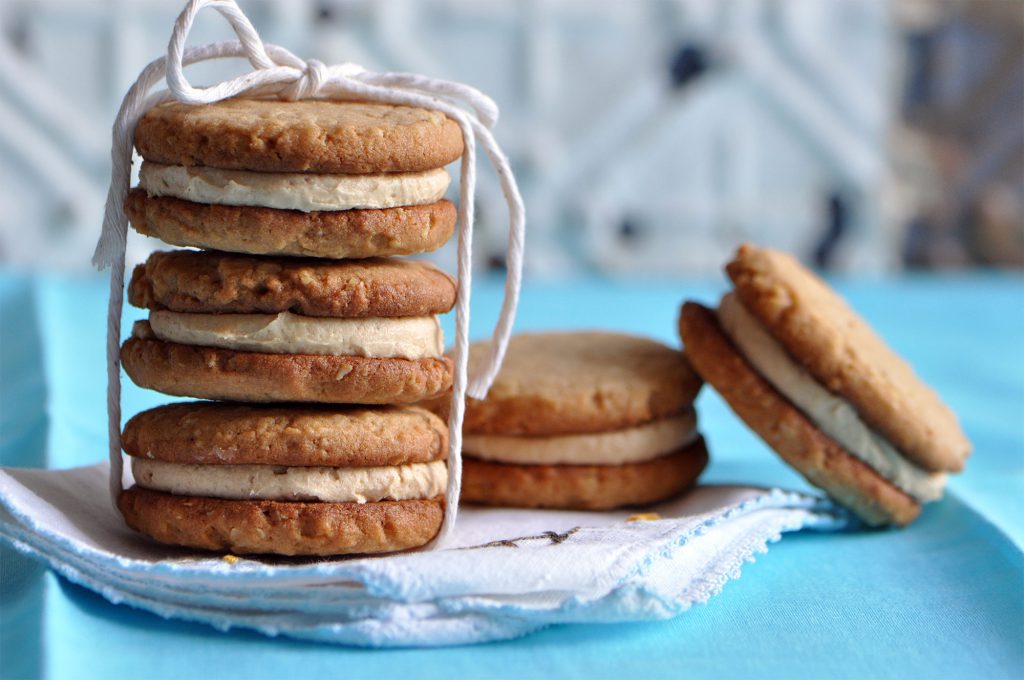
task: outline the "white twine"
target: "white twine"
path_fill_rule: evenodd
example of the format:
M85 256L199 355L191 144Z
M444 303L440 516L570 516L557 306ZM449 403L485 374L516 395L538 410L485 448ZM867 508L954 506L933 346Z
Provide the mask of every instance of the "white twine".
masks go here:
M352 63L328 66L317 60L304 61L284 48L262 42L255 29L234 0L191 0L176 20L166 56L149 63L124 98L112 130L112 171L102 230L92 262L101 269L111 267L107 338L110 489L114 504L122 489L123 466L120 436L120 340L128 221L122 209L129 189L134 133L137 123L149 109L170 99L197 106L243 95L254 97L276 96L288 100L309 98L366 100L438 110L458 122L464 141L460 184L456 329L452 407L449 419L450 438L448 495L444 524L435 546L449 535L456 519L461 482L462 426L465 396L481 399L486 395L503 361L516 310L521 279L525 226L524 206L507 160L490 131L498 119L498 108L490 98L468 85L405 73L374 73ZM467 380L476 147L478 141L494 166L509 207L509 231L504 301L486 360L472 380ZM245 56L254 70L203 89L191 86L182 68L200 61ZM238 39L185 49L185 43L197 14L205 7L216 9L231 25ZM168 88L149 93L160 80L165 78Z

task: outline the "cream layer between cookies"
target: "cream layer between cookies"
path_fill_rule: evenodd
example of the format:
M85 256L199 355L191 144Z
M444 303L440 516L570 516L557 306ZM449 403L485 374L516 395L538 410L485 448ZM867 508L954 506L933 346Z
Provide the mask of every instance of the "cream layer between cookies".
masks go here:
M359 209L381 209L433 203L445 196L451 178L444 168L414 173L392 173L365 175L334 175L303 173L272 173L232 170L198 166L192 167L165 165L146 161L141 165L138 184L151 196L168 196L198 203L264 207L308 212Z
M693 442L698 437L696 415L692 409L680 415L656 420L636 427L604 432L544 437L539 436L483 435L464 434L463 449L465 454L481 459L504 463L527 465L617 465L648 461L673 452Z
M773 339L733 293L727 293L721 301L716 314L724 330L743 355L760 374L809 418L818 427L847 451L871 467L880 475L920 503L942 498L946 474L929 472L915 465L902 455L884 438L875 432L864 422L851 404L833 394L820 384L803 368L790 358L785 349Z
M434 498L445 492L448 476L446 463L442 461L394 466L346 468L322 467L293 467L266 465L197 465L173 463L131 457L131 468L136 484L141 487L175 494L237 500L256 500L310 501L367 503L388 500L405 500Z
M167 342L273 354L308 354L412 359L440 358L444 350L443 332L436 316L384 318L345 318L311 317L284 312L277 314L208 314L186 313L157 310L150 313L149 322L156 337Z

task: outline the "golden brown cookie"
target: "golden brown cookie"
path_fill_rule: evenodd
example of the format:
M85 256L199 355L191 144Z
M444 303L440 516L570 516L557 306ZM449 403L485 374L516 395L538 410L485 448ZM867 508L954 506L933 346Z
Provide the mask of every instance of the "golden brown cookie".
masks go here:
M939 398L832 289L788 254L744 244L726 269L744 306L778 342L824 386L851 403L870 426L884 436L908 458L929 470L961 471L971 447L960 428L955 415Z
M258 464L292 466L361 467L406 465L446 459L448 451L448 430L446 424L430 412L414 406L366 408L340 406L278 405L260 405L217 402L186 402L165 405L139 413L126 423L122 437L123 450L132 456L183 464Z
M723 332L714 312L696 303L688 302L683 306L679 324L684 346L694 368L725 400L741 419L785 460L815 485L823 489L841 503L852 509L870 525L894 524L904 525L914 520L921 510L918 503L823 433L752 367Z
M589 332L542 333L523 334L512 337L502 369L484 401L467 400L464 431L468 433L495 434L554 435L622 429L680 412L689 407L702 384L681 352L649 339L621 334L595 331ZM486 358L487 343L475 343L470 350L470 373Z
M366 503L341 503L252 500L241 501L176 495L135 487L122 491L118 499L118 507L130 527L165 544L236 554L266 554L318 556L380 553L410 549L424 545L434 538L441 526L444 510L444 498Z
M409 404L441 394L451 386L453 366L448 358L410 360L397 358L382 359L351 356L273 354L239 351L166 342L155 339L147 322L137 322L135 335L127 340L121 348L121 361L128 376L139 386L178 396L251 402L288 401L357 404Z
M140 188L130 190L124 209L136 231L173 245L188 246L259 255L281 255L340 259L413 254L433 251L446 243L452 236L457 219L456 207L447 199L425 205L380 209L307 212L256 207L202 204L170 197L150 197Z
M307 316L357 318L423 316L444 313L453 308L457 287L452 278L427 262L387 258L346 261L246 256L212 251L157 251L134 270L128 288L128 302L139 307L198 313L275 313L287 311Z
M682 492L694 483L708 462L707 452L702 439L680 451L644 462L619 465L517 465L489 462L467 457L463 461L462 498L464 502L496 506L535 507L586 510L606 510L626 506L648 504L668 499Z
M319 100L289 102L274 100L234 99L198 106L174 102L158 105L142 116L135 133L135 144L143 159L171 165L200 166L270 172L302 172L332 174L363 174L391 172L418 172L442 167L462 156L463 140L458 124L439 112L399 105Z

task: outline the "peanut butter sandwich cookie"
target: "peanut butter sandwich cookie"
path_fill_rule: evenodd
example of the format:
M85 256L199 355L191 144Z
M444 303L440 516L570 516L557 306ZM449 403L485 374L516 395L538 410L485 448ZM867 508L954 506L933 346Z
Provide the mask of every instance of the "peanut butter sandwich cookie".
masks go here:
M419 407L349 407L188 402L163 406L137 414L125 426L121 445L129 457L135 485L121 492L117 505L130 527L164 544L231 553L323 556L390 552L422 546L434 538L442 524L447 478L448 427L435 415Z
M429 398L450 389L453 365L443 354L443 335L436 315L449 311L455 303L456 287L451 277L427 263L386 258L342 261L233 255L218 251L156 252L132 274L128 296L131 303L151 310L148 321L137 322L120 352L125 371L137 385L173 395L252 402L278 401L375 404L405 404Z
M130 192L124 208L135 230L173 244L251 254L288 255L342 259L411 254L435 250L451 237L456 221L456 207L443 198L451 180L444 167L461 156L464 147L458 124L439 112L397 105L316 100L289 102L249 99L234 99L196 107L172 101L149 110L136 127L135 144L144 161L139 174L139 186Z
M692 403L702 383L681 352L644 338L602 332L522 334L512 339L502 368L485 401L468 400L464 422L462 500L487 505L598 510L651 503L672 497L692 485L707 463L707 453L698 432ZM487 345L475 344L470 351L470 368L485 357Z
M916 518L923 503L941 498L947 472L960 472L971 449L953 413L836 293L788 254L743 244L726 270L736 289L723 297L716 311L687 301L680 316L680 334L693 367L767 444L810 481L872 525L907 524Z

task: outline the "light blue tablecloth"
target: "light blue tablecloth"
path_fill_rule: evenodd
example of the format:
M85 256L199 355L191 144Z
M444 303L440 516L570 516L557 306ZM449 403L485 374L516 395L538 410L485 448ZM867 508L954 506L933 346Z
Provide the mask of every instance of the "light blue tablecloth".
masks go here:
M5 547L0 555L0 678L268 677L559 677L768 676L807 677L1020 677L1024 672L1024 368L1024 282L1020 277L985 277L839 283L839 287L959 413L976 449L965 475L953 480L945 501L928 507L920 520L907 530L836 535L803 534L787 537L708 604L667 623L556 627L514 642L438 650L369 651L313 645L243 633L222 634L204 626L179 623L108 603L97 595L57 579ZM105 284L103 280L30 277L8 274L0 277L0 465L67 467L99 461L105 454L103 335ZM529 285L525 291L518 329L601 327L644 333L675 344L675 319L681 298L716 299L720 285L679 282L584 282ZM709 389L697 404L714 461L704 479L806 489L806 485L742 426ZM484 280L475 287L473 337L487 334L496 316L501 288ZM124 411L128 415L165 399L139 390L125 380Z

